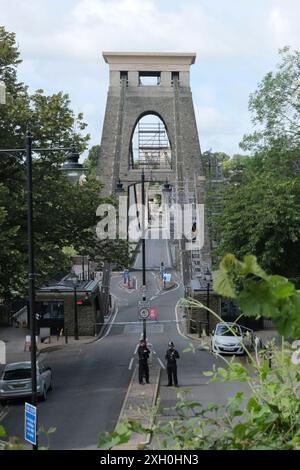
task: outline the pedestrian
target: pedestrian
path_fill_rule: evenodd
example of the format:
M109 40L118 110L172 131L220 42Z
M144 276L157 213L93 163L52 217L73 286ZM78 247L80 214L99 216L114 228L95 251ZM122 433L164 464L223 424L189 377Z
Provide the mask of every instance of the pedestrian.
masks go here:
M138 352L139 362L139 382L140 384L144 384L144 376L147 384L148 383L149 385L149 371L148 360L150 352L144 340L140 340L140 344L137 351Z
M123 281L124 285L127 284L129 275L129 271L128 269L124 269L123 274Z
M165 358L167 362L168 386L172 386L174 380L174 385L178 388L177 369L177 365L176 360L180 358L178 351L175 349L174 344L173 342L169 342L168 345L169 347L166 353Z
M163 278L165 271L164 262L161 262L160 269L160 279L163 280Z

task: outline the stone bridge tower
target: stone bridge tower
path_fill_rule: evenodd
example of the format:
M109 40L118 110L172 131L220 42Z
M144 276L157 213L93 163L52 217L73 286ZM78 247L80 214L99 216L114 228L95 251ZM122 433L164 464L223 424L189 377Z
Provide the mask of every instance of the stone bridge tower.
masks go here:
M144 169L146 181L159 182L171 182L178 203L196 202L200 204L205 202L205 190L200 147L190 84L190 66L195 63L196 53L145 53L103 52L104 61L109 65L109 86L97 173L104 185L104 192L108 194L113 193L119 178L123 184L125 190L139 182L141 177L141 170ZM201 262L206 265L210 264L208 235L205 227L205 240L204 247L201 251ZM150 120L153 116L158 120L154 125ZM190 266L185 269L192 270Z

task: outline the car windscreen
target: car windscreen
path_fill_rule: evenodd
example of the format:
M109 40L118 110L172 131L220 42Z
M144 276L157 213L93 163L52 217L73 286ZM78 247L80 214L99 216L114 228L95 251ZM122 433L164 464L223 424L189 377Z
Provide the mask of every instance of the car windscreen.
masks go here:
M235 336L233 335L241 336L241 332L239 328L237 326L233 325L232 325L229 327L225 325L218 325L216 332L217 335L228 336Z
M15 380L30 379L31 377L31 369L29 368L23 368L18 369L8 370L4 372L4 376L3 380L9 381L10 380Z

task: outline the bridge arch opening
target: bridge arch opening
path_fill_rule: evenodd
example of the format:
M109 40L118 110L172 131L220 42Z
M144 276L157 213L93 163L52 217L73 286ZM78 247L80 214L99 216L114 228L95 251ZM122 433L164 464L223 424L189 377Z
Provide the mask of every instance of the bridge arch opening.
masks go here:
M130 169L161 170L171 170L172 166L171 145L166 126L159 115L149 112L149 113L142 115L137 122L134 129L130 145Z

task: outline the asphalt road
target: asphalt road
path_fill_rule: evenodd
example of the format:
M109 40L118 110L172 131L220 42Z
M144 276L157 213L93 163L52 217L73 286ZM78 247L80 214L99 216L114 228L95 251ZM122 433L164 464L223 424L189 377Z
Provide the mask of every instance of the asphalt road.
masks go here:
M54 392L49 392L47 401L39 403L39 426L43 425L47 429L51 426L56 426L56 432L51 435L50 445L52 449L87 449L96 447L97 437L100 432L113 430L119 415L131 377L136 358L134 354L140 336L142 324L138 321L137 308L137 301L141 296L140 290L130 293L123 289L121 275L115 275L112 279L112 292L120 299L118 312L114 320L116 324L108 327L108 334L100 340L90 344L71 347L45 354L39 358L52 367L54 380ZM24 400L10 402L8 409L8 413L1 418L1 423L7 431L8 435L17 436L23 441L24 425ZM160 315L167 319L174 310L173 307L180 296L179 289L166 295L159 295L157 283L152 272L147 272L148 296L155 296ZM156 333L151 336L151 342L158 344L157 338L162 339L162 333ZM46 445L45 437L41 437L40 444ZM175 325L171 325L170 336L174 336L171 331L175 331ZM137 272L139 290L141 273ZM163 339L161 348L164 349L167 339ZM118 322L128 322L128 324L118 324Z
M119 307L113 323L107 327L106 336L91 344L71 347L45 354L42 360L52 367L54 376L54 390L49 392L47 401L39 403L39 425L47 429L51 426L56 426L56 432L50 437L50 448L55 449L95 449L99 433L103 431L112 431L117 421L137 358L134 353L142 331L142 324L138 319L137 302L141 297L141 272L135 272L138 282L136 291L128 292L122 285L121 273L112 276L112 292L119 300ZM192 342L181 334L175 315L175 307L178 301L184 295L179 277L177 287L170 291L160 292L157 277L157 271L147 271L147 297L158 310L158 320L170 321L167 323L147 324L147 340L151 342L156 353L152 358L163 364L168 341L174 341L176 347L180 352L181 358L178 362L179 385L186 386L199 384L200 398L206 401L223 400L227 396L228 388L213 384L206 386L201 378L201 371L210 369L216 361L207 351L181 352ZM0 422L6 429L9 436L18 436L23 442L24 424L24 401L10 403L6 413L0 417ZM163 370L161 393L163 402L168 406L176 400L175 390L170 392L162 386L166 383L166 374ZM156 240L155 246L151 245L151 251L164 250L165 242ZM46 445L45 436L41 436L39 444ZM149 253L149 245L145 245ZM176 280L176 272L172 278ZM229 391L235 391L235 387Z
M166 238L166 230L157 228L153 228L145 233L148 238L146 241L146 265L147 269L151 269L156 270L160 268L161 262L165 263L164 264L165 268L172 268L172 263L170 249L168 240ZM142 254L141 249L136 259L134 265L134 269L138 270L142 269Z

